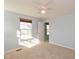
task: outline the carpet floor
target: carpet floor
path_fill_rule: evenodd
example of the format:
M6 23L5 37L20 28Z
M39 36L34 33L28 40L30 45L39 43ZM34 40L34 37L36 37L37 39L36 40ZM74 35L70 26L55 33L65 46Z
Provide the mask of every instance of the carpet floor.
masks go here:
M47 43L42 43L40 44L39 44L31 48L21 48L17 50L16 49L13 51L9 53L6 53L5 55L5 59L75 59L75 51L67 48L62 47L55 45Z

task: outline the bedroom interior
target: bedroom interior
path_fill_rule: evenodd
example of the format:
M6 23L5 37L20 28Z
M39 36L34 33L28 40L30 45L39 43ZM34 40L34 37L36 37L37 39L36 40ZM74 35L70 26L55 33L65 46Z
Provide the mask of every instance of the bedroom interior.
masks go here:
M75 0L4 0L5 5L4 6L4 58L7 59L75 59Z

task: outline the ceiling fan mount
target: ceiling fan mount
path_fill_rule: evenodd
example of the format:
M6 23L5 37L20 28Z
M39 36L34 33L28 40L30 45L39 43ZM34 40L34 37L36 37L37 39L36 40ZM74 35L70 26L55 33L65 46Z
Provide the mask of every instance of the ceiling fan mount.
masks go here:
M39 10L41 14L45 14L47 11L53 9L48 6L50 5L52 0L49 0L49 1L45 3L41 3L36 1L32 1L36 4L35 8Z

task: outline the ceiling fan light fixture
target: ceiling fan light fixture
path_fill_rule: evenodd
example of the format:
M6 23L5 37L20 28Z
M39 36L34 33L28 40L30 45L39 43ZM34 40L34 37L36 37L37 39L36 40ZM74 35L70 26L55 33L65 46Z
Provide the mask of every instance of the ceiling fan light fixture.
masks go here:
M41 10L41 13L44 14L47 12L45 10Z

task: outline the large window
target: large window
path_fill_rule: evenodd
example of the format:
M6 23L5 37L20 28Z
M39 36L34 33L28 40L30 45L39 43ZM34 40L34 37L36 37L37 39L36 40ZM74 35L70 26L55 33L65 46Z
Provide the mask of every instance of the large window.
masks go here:
M21 39L25 40L30 39L32 39L32 23L24 22L20 22L20 34L21 32L20 36L21 34Z
M20 19L19 26L20 24L18 31L17 30L18 43L19 45L28 47L29 48L39 43L39 40L36 38L32 36L32 21L30 20L24 19Z
M24 19L20 19L20 24L19 22L20 26L19 31L17 31L17 38L18 36L20 40L25 40L32 39L32 21Z

